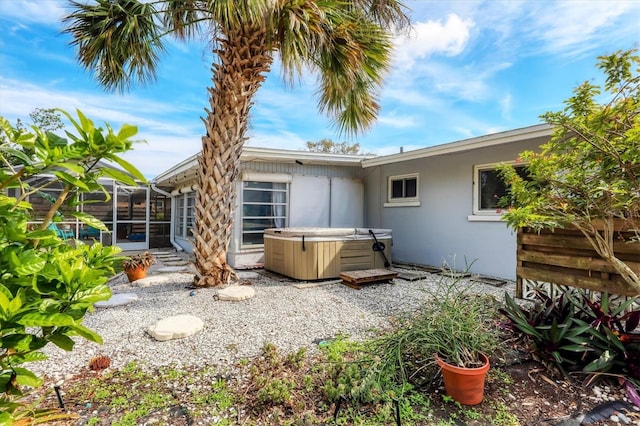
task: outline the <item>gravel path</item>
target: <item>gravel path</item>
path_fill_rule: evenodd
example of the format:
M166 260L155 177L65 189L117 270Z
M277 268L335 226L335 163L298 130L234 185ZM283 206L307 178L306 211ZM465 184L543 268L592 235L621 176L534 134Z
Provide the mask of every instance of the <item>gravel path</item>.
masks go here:
M66 352L50 344L44 349L50 358L46 361L30 364L30 368L54 381L60 381L81 371L95 355L105 355L111 358L113 368L120 368L130 361L137 361L150 365L214 365L222 368L242 359L256 356L265 342L272 342L284 353L305 347L312 352L317 349L318 340L345 334L354 339L362 339L372 336L375 331L389 326L390 318L415 309L428 300L430 294L424 289L433 289L440 275L428 273L423 280L409 281L397 278L393 284L370 284L358 291L339 283L321 283L303 288L293 287L303 283L263 270L241 272L241 282L249 284L257 291L254 298L240 302L220 301L216 299L217 289L188 289L191 274L173 273L169 284L141 287L128 283L125 276L117 275L110 283L113 293L131 292L137 294L140 299L128 305L109 308L97 308L85 317L84 325L97 332L104 338L104 345L98 345L77 337L74 352ZM159 342L149 336L145 331L148 326L163 318L180 314L192 314L203 320L205 324L204 330L188 338ZM508 283L501 288L465 280L464 284L474 286L474 291L493 294L502 301L505 290L513 295L516 284ZM163 264L152 266L151 275Z

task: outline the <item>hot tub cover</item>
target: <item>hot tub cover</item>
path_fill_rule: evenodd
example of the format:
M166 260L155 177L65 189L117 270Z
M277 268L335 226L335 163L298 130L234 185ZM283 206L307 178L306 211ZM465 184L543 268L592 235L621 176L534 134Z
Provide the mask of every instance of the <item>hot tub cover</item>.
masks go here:
M391 238L392 233L391 229L359 228L334 228L312 227L292 227L290 228L269 228L264 231L265 237L288 238L299 238L303 237L308 238L337 239L367 239L372 238L369 231L371 230L375 234L376 238Z

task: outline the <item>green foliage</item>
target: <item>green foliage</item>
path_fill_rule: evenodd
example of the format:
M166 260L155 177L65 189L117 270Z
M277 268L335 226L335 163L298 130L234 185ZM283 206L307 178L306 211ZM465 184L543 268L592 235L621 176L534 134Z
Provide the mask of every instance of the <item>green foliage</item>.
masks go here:
M462 286L461 279L450 276L443 276L434 291L428 291L427 302L412 316L402 319L394 332L384 336L374 342L374 351L381 354L380 369L391 375L401 383L409 382L419 387L429 383L437 374L438 369L433 358L436 353L449 363L463 367L476 366L481 362L479 353L492 354L499 345L498 332L492 320L493 307L496 303L493 299L472 294Z
M316 142L308 141L307 140L306 145L307 150L313 152L317 152L338 154L342 154L365 155L361 152L361 148L359 143L350 144L345 141L337 143L330 139L325 139Z
M29 114L34 126L38 127L41 130L47 132L56 132L56 131L64 128L64 125L62 121L62 118L58 110L51 108L37 108Z
M128 425L140 424L142 418L152 413L172 407L182 407L186 415L196 417L204 413L220 418L220 424L232 424L225 419L232 418L237 414L234 405L242 399L230 389L227 381L207 367L199 369L184 370L171 366L155 368L135 362L129 362L119 371L115 370L103 373L100 377L80 382L70 382L65 390L67 400L71 402L78 401L83 404L89 401L95 408L100 407L104 410L117 413L113 418L113 424ZM184 390L176 394L176 389Z
M295 384L292 381L284 379L271 379L258 391L257 396L258 402L265 405L276 405L285 403L291 401L291 392Z
M540 152L527 151L520 154L519 160L527 165L528 179L522 179L511 166L501 166L502 177L510 187L514 205L503 217L512 228L528 227L536 229L572 226L580 230L588 239L598 254L608 261L630 286L640 295L640 275L613 253L613 241L620 236L614 230L630 231L638 237L640 230L640 115L640 59L635 48L599 57L599 67L607 77L603 88L586 81L574 90L574 95L565 102L566 107L563 111L546 113L541 117L555 129L551 140L542 146ZM607 104L598 104L597 99L602 98L602 92L606 95ZM616 228L614 220L619 223Z
M146 251L145 252L130 256L126 258L122 263L122 268L125 272L128 271L132 271L139 268L147 269L156 262L155 258L150 252Z
M596 301L592 301L583 289L561 288L559 297L552 297L541 289L536 292L535 302L531 307L520 306L506 294L505 308L500 310L510 321L513 328L525 334L533 341L537 353L545 360L554 362L563 374L567 375L570 371L580 371L591 376L597 376L603 374L620 376L633 381L636 385L640 385L640 336L635 330L640 322L640 309L632 310L634 299L621 302L611 300L609 295L605 293Z
M583 355L588 351L588 325L585 326L579 322L582 311L577 306L582 300L579 289L566 289L560 297L555 298L550 296L543 291L537 291L535 303L529 308L519 306L509 295L505 293L505 308L499 310L508 317L514 327L532 338L537 350L544 360L555 362L562 373L567 376L567 369L575 370Z
M25 424L40 424L59 421L75 419L77 415L66 413L60 413L59 409L45 408L39 408L46 396L46 394L28 403L22 403L14 401L9 395L0 396L0 425Z
M134 177L141 178L140 172L120 158L119 154L131 148L130 137L135 134L135 127L126 125L116 134L108 125L106 134L78 110L78 121L63 111L59 111L70 119L77 132L77 136L66 131L67 139L33 126L31 133L12 127L5 118L0 117L0 131L3 135L0 148L0 242L0 391L6 395L2 399L5 410L2 415L17 419L26 406L18 400L23 393L22 388L39 386L42 380L21 365L46 359L41 350L50 343L69 351L73 349L75 336L101 344L100 336L82 325L83 316L92 309L95 302L108 299L111 293L105 282L115 273L115 267L120 260L118 247L104 247L100 244L86 245L79 241L69 245L48 228L49 223L64 203L74 208L81 203L79 193L91 191L105 191L97 179L114 174L101 166L100 160L110 160L124 166ZM53 181L61 182L63 189L53 203L42 224L34 229L29 223L31 207L26 198L52 183L31 179L45 174L54 175ZM105 226L90 215L76 214L79 219L93 226L106 230ZM126 183L136 183L131 176L116 180ZM6 189L12 189L16 197L5 196ZM33 153L30 157L23 154L28 150Z

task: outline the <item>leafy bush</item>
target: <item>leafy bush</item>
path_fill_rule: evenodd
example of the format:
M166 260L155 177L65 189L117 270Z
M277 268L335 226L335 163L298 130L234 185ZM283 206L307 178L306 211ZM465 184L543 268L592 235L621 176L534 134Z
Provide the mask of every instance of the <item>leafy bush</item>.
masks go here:
M574 89L574 95L565 101L566 106L562 111L545 113L541 118L554 127L554 132L549 142L541 146L540 152L524 151L518 158L526 167L528 178L524 179L508 164L500 168L503 179L509 186L513 205L503 217L511 228L551 229L570 226L582 232L593 248L625 281L631 294L640 295L640 275L630 262L618 256L614 249L614 242L620 238L620 231L631 233L636 241L640 236L640 98L640 57L636 48L598 57L598 66L605 76L603 88L586 81ZM599 104L600 99L608 100L606 104Z
M136 184L134 177L145 180L136 169L117 155L131 148L131 138L137 131L135 127L126 125L116 134L108 125L106 134L78 110L78 122L62 110L79 134L65 133L71 141L33 126L31 133L12 127L6 119L0 117L0 248L0 391L5 395L0 398L0 424L11 423L20 418L41 415L50 420L57 416L49 411L39 413L20 401L24 387L37 387L43 381L22 365L47 358L41 351L49 342L65 350L72 350L75 337L79 336L101 344L101 337L81 324L84 315L93 308L95 302L108 299L112 293L105 284L120 260L118 247L104 247L97 242L90 246L78 241L68 244L47 227L64 203L74 210L81 202L81 192L105 191L98 179L105 176L129 184ZM31 207L27 200L29 195L37 193L53 182L33 179L44 175L53 175L52 180L61 183L62 189L41 224L34 226L29 224ZM106 226L93 217L81 212L70 213L90 226L107 231ZM111 160L123 166L131 175L109 168L100 167L100 160ZM11 197L4 193L10 188L17 196Z
M635 331L640 321L640 311L637 307L633 309L636 300L632 298L624 302L613 302L608 294L604 293L596 301L592 301L584 290L573 288L560 288L560 297L552 297L545 291L538 289L532 306L528 307L519 305L506 294L505 306L501 311L510 321L512 327L528 336L534 343L537 353L544 359L554 362L563 374L578 371L594 376L609 374L623 376L640 386L640 333Z

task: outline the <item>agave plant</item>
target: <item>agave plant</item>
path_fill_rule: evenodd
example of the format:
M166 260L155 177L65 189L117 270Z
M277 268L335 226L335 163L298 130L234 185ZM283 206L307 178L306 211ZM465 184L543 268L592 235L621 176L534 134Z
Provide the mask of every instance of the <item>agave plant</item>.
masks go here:
M143 253L137 254L129 257L124 260L122 264L122 267L125 272L134 270L140 268L147 269L156 262L155 258L152 254L147 251Z

